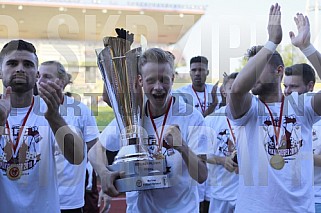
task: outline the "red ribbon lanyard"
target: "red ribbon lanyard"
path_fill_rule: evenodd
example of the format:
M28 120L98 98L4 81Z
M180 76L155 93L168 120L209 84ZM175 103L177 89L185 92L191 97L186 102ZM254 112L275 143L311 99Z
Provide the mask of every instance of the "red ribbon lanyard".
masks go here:
M166 124L166 122L170 108L171 108L172 102L173 97L171 97L169 103L169 104L164 115L164 119L162 125L161 133L160 136L159 136L155 122L150 109L149 102L148 103L148 110L153 127L157 137L159 149L161 149L163 145L162 142L163 133L165 124Z
M27 121L34 104L34 99L33 97L32 102L24 118L21 126L19 130L18 137L15 144L13 142L11 139L10 130L8 121L6 121L6 127L8 130L8 136L11 143L13 147L14 151L15 152L19 143L20 139L21 136L23 132L22 132Z
M274 130L276 142L275 141L276 148L278 148L278 144L281 127L283 111L284 101L284 96L282 96L282 100L281 102L279 121L277 125L277 128L274 124L275 122L271 111L267 104L263 101L261 102L264 104L268 111L270 115L272 122L272 123Z
M206 87L205 85L204 92L204 108L203 106L198 95L196 90L195 90L193 86L192 87L192 88L198 100L200 106L203 113L203 115L206 109Z
M236 146L236 138L232 129L230 122L228 118L227 119L226 117L227 121L232 137L234 142L234 146Z

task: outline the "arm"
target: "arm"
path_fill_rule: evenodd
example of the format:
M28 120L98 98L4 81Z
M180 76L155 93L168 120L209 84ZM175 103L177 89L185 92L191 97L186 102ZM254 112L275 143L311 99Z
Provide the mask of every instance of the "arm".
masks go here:
M181 155L184 161L188 168L188 171L191 177L199 183L203 183L207 178L207 166L205 161L204 161L193 152L182 138L181 133L178 127L179 126L170 126L166 131L164 135L164 139L170 147L172 147L178 151Z
M321 55L313 46L310 42L310 36L311 38L309 20L307 16L304 16L300 13L298 13L294 20L297 26L298 31L298 35L296 37L292 30L289 34L291 39L292 44L300 49L314 67L320 79L321 75ZM319 92L315 94L311 101L312 107L317 114L321 116L321 108L319 107L321 104L321 91L319 91Z
M263 71L267 63L275 49L263 47L253 58L252 57L249 61L241 71L235 80L232 86L231 91L229 103L230 110L233 117L237 119L241 117L250 109L251 105L251 98L249 92L255 84L257 80L257 77L259 77ZM271 6L269 14L269 21L268 25L269 41L271 45L273 42L275 46L281 42L282 38L281 17L280 6L277 4Z
M313 156L314 162L314 166L321 167L321 155L318 154L314 154Z
M45 84L42 82L40 83L39 92L40 97L46 102L48 108L46 114L45 112L45 117L48 121L49 125L55 136L56 141L64 156L71 164L79 164L83 161L84 157L84 143L82 139L79 134L79 133L72 131L63 118L59 112L59 107L62 97L61 89L58 85L57 79L55 82L48 82Z
M102 146L100 142L98 141L89 151L88 156L89 160L92 165L94 169L98 174L100 178L101 182L101 185L103 192L112 197L118 196L120 194L117 190L114 185L114 180L120 176L120 172L113 172L107 169L108 161L106 155L106 149Z
M94 139L86 143L87 145L87 154L91 148L95 145L98 140L98 138Z

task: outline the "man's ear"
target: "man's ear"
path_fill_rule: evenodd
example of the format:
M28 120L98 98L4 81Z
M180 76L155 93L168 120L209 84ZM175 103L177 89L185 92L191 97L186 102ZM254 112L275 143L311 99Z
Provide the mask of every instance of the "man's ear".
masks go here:
M3 79L3 75L1 69L0 72L0 79Z
M206 76L210 75L209 74L209 70L207 70L207 72Z
M283 76L284 71L284 67L281 65L279 65L276 70L278 76Z
M139 86L143 87L141 86L143 86L143 82L141 74L138 74L138 80Z
M308 91L311 92L314 90L314 85L316 84L312 81L310 81L307 85Z
M227 94L223 85L220 87L220 91L221 95L225 97L226 99L227 95Z

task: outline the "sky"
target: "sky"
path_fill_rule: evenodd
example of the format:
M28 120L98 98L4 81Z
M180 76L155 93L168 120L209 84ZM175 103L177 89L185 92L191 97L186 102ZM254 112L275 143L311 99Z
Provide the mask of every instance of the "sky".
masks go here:
M230 73L240 66L240 59L249 47L260 44L264 45L268 38L267 29L268 17L270 6L276 1L266 0L245 0L241 1L237 0L210 0L205 2L209 4L205 14L176 45L171 48L180 48L184 52L184 56L187 62L194 56L199 55L205 55L210 61L210 68L213 81L219 77L225 72ZM307 15L310 19L312 38L312 43L316 40L315 36L320 31L314 32L314 12L306 13L306 7L307 1L310 2L310 6L314 5L315 0L280 0L277 2L281 5L283 36L282 45L292 44L289 37L289 31L297 32L296 26L293 18L297 12L301 12ZM188 67L180 71L188 71Z

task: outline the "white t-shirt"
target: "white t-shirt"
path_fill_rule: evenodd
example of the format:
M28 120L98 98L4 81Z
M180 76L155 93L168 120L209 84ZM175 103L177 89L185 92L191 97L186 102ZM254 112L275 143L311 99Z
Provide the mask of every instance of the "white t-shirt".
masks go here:
M313 126L312 136L313 150L313 154L321 155L321 120L314 125ZM314 167L314 185L315 199L315 203L321 203L321 167L315 166Z
M211 156L227 157L231 155L235 149L235 142L232 135L231 130L228 124L227 119L225 115L225 108L227 107L222 107L213 114L209 115L205 119L206 126L213 128L213 131L215 131L215 137L209 141L211 149L208 150L208 155ZM207 186L209 191L210 197L219 200L229 201L232 200L236 200L237 196L238 182L238 175L234 172L230 172L222 165L212 164L208 164L208 173ZM231 127L233 131L233 126L231 126Z
M80 165L75 165L71 164L66 160L61 151L56 142L55 149L55 158L57 167L58 181L58 188L60 200L60 209L72 209L84 207L85 180L86 174L87 151L87 147L84 143L84 159ZM64 101L60 108L60 113L63 117L67 124L75 131L79 132L81 136L85 143L89 142L99 137L99 130L98 130L95 118L91 115L91 111L83 103L76 101L73 97L64 96Z
M130 205L127 209L128 212L144 212L147 210L151 212L198 212L199 210L198 194L196 186L196 181L191 178L188 172L187 167L182 158L180 153L175 150L173 155L168 156L165 148L163 148L162 152L166 156L168 165L171 167L169 176L170 178L170 182L173 186L169 188L149 190L135 192L131 198ZM191 108L192 106L184 104L174 101L174 103L169 111L164 133L169 125L179 125L183 139L195 154L206 153L207 141L205 133L203 135L204 127L204 120L202 115L198 111L187 109L186 108ZM143 126L148 136L148 141L152 141L157 138L151 122L150 117L145 115ZM115 140L115 134L111 131L104 131L103 134L108 134L99 138L105 148L109 148L106 145L113 142L115 147L119 142ZM155 118L154 121L158 130L158 134L160 135L161 127L164 117L163 115L162 117ZM185 113L186 110L192 113ZM150 150L154 150L151 145ZM107 136L111 133L111 137Z
M311 106L311 94L298 95L298 93L294 93L286 97L284 103L282 120L280 137L282 141L279 148L279 154L285 158L285 166L280 170L273 169L269 162L271 157L275 152L275 148L273 140L275 134L270 115L267 109L264 105L258 98L253 96L251 108L242 118L235 120L234 125L238 126L236 131L239 169L240 173L239 188L236 206L236 212L314 212L313 169L312 136L312 125L320 119L315 113ZM279 118L281 102L277 103L268 104L273 114L275 126ZM227 106L228 117L232 117Z
M205 109L204 112L212 103L213 102L211 93L214 85L209 84L205 84L205 92L194 92L193 87L192 89L192 84L190 84L179 88L173 92L173 95L181 97L184 102L191 105L195 108L202 113L205 105ZM222 99L220 94L219 87L217 89L218 105L217 103L216 109L220 108L219 107L219 103L221 103ZM205 100L206 98L206 102L205 104Z
M213 102L211 93L214 85L209 84L205 84L205 91L203 92L197 92L193 90L192 84L190 84L179 88L173 92L173 95L178 96L180 101L182 100L186 103L191 105L203 114L206 110L212 103ZM202 183L204 184L198 184L199 202L202 202L206 198L205 194L206 188L206 182ZM216 92L217 94L218 99L218 103L215 109L215 110L219 109L219 104L222 100L220 92L218 87ZM206 104L205 102L206 99Z
M59 198L57 188L57 177L54 156L54 149L55 139L47 121L43 115L47 108L40 96L34 97L35 102L32 110L25 125L24 133L16 148L16 152L7 141L9 135L3 135L0 142L0 166L1 170L0 177L0 212L4 213L8 212L60 212L59 203ZM29 108L12 108L11 113L8 118L11 137L16 144L17 137L23 120ZM15 164L22 166L22 174L20 178L16 180L11 180L7 177L6 173L8 166Z

